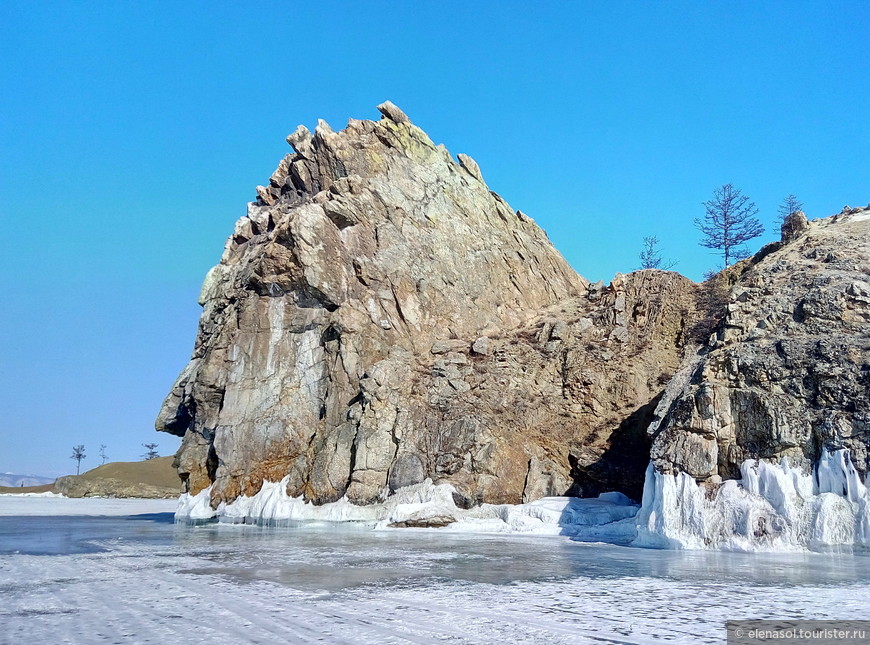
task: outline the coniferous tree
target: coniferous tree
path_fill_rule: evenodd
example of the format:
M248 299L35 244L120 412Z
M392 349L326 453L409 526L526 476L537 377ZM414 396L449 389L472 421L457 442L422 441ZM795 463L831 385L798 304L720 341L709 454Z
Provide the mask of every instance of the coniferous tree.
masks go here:
M778 209L780 223L784 223L789 215L795 212L802 211L803 205L801 201L793 194L790 194L784 198Z
M786 198L784 198L778 209L779 216L779 220L783 234L789 238L793 236L796 231L794 229L796 225L795 221L788 222L788 218L792 214L803 210L803 205L797 197L790 193Z
M146 443L142 446L146 449L146 453L142 455L142 459L147 460L154 459L159 457L159 453L157 452L158 444L156 443Z
M73 453L70 458L77 461L77 475L80 474L80 462L86 457L85 452L85 445L78 445L73 447Z
M662 258L659 246L660 242L657 236L647 236L643 238L643 246L639 258L641 262L641 269L654 269L669 270L677 264L677 261L671 260L666 260Z
M756 205L736 187L729 183L715 190L713 198L703 203L706 213L704 217L695 219L695 225L703 235L700 244L707 248L718 249L723 257L725 268L734 261L746 257L750 254L742 245L746 242L759 236L764 232L764 228L756 216L758 212Z

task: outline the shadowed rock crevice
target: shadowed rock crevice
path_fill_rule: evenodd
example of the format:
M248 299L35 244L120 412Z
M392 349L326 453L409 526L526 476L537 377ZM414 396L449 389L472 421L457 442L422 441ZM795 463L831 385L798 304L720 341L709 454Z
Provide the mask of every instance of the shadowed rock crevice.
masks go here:
M645 470L649 462L649 453L651 442L647 430L654 418L654 412L662 397L661 393L636 410L622 421L616 429L610 434L608 446L594 462L587 463L583 451L579 450L569 455L572 484L567 494L582 497L593 497L605 492L617 491L636 501L640 501L642 497Z

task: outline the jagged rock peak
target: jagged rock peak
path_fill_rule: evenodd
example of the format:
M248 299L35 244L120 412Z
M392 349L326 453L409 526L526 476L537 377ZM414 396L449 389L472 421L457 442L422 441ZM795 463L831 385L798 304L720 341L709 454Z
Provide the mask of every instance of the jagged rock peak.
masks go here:
M396 123L410 123L410 120L404 112L389 100L377 106L377 108L385 118L389 118Z
M567 447L550 456L537 439L506 440L517 433L513 423L532 423L522 413L502 428L495 409L513 402L484 399L493 410L452 417L454 397L470 397L473 386L487 388L503 365L495 341L521 334L547 309L586 295L587 282L573 271L534 222L487 189L469 156L457 162L391 104L383 104L381 121L352 120L338 133L322 123L312 133L302 126L287 138L295 152L282 159L228 239L220 263L208 273L199 299L204 307L193 356L166 399L156 426L185 438L179 453L180 473L194 493L212 484L213 504L258 491L263 481L287 479L287 492L321 503L346 495L355 502L373 501L390 490L430 478L455 482L468 500L519 500L527 480L569 481ZM528 397L520 365L509 366L517 386L511 396ZM476 385L476 363L489 376ZM534 455L538 471L529 479L529 460ZM562 483L537 487L559 492Z
M870 467L870 429L867 355L870 351L870 210L849 208L830 218L808 222L800 213L790 217L782 238L703 286L665 271L640 271L591 286L569 267L533 221L487 188L475 161L462 154L457 162L393 105L383 104L380 121L352 120L338 133L321 122L313 133L301 126L287 138L295 153L285 156L227 240L221 260L206 276L200 297L203 310L193 354L163 404L156 427L184 438L178 456L179 472L192 494L211 486L211 506L259 491L264 481L283 482L287 494L320 503L342 498L365 504L426 480L453 485L457 505L530 501L543 496L618 490L638 499L650 455L660 473L683 472L710 485L739 475L739 465L749 458L784 458L808 466L825 450L849 449L851 463L864 474Z
M309 130L303 125L300 124L295 131L286 138L287 143L293 148L296 153L304 156L310 152L313 137Z

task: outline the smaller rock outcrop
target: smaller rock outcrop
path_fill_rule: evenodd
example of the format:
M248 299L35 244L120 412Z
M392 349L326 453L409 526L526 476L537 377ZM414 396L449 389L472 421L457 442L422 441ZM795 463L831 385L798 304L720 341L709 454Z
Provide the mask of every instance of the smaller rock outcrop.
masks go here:
M62 494L68 497L148 498L153 499L177 497L181 491L181 482L173 465L174 460L171 456L136 462L114 462L103 465L79 475L61 477L55 481L53 492Z
M809 228L809 222L805 214L801 211L797 211L788 215L783 222L781 226L781 240L783 244L789 242L800 236L803 232Z
M808 223L802 212L790 215L783 227L783 243L767 246L754 257L728 269L735 283L722 301L724 316L704 350L687 360L669 385L650 428L653 439L651 455L658 470L665 473L685 472L700 482L740 478L740 465L748 459L779 460L784 457L807 473L824 451L848 450L853 464L864 477L870 468L870 245L870 209L851 209L847 212Z

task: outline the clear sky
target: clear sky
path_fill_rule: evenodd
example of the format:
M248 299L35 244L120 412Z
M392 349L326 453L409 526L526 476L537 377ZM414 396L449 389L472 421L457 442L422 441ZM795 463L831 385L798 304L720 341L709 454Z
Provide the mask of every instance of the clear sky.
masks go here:
M720 260L698 244L693 222L716 187L731 181L755 202L769 231L752 249L775 238L776 205L790 192L800 197L811 219L870 202L870 4L863 2L358 2L4 2L0 4L0 218L4 232L0 316L0 471L54 475L74 472L72 445L86 444L85 468L95 467L100 443L112 460L137 460L145 442L159 441L161 455L176 451L178 439L152 430L159 404L192 350L199 310L195 300L204 274L218 259L236 220L289 148L283 138L301 122L312 129L319 117L341 128L348 118L380 118L374 106L390 98L437 142L476 158L490 187L537 220L573 266L588 279L609 281L615 273L636 269L643 236L658 235L666 257L680 260L675 269L695 280Z

